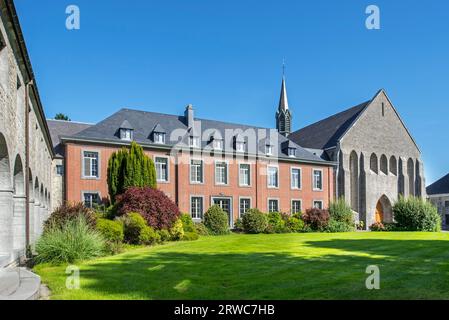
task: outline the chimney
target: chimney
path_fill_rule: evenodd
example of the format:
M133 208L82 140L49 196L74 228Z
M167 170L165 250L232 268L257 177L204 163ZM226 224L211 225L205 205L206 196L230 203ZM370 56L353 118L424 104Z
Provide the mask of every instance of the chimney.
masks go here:
M188 128L193 128L194 124L194 110L192 105L190 104L186 107L184 115L185 116L186 124Z

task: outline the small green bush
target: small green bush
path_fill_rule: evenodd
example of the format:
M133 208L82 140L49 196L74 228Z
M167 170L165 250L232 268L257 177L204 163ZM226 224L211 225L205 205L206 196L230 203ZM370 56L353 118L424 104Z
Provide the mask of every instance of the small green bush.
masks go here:
M210 234L215 235L229 234L229 227L228 216L226 212L222 210L220 206L216 205L212 205L206 212L204 216L204 224L208 229Z
M194 225L194 223L190 215L183 213L185 214L181 214L180 218L182 223L184 232L195 232Z
M301 219L299 215L292 215L286 220L285 224L285 228L289 230L291 232L299 233L304 231L304 223L302 219Z
M140 242L139 238L142 231L146 226L146 223L143 217L138 213L133 213L131 212L126 215L123 220L124 226L124 235L125 241L131 244L137 244Z
M116 221L105 219L98 219L96 229L101 233L105 240L109 241L110 242L122 242L124 239L124 229L123 225L120 221Z
M177 241L182 239L184 235L184 231L183 226L181 219L179 219L175 221L173 225L170 229L169 231L171 238L171 240Z
M329 214L330 218L328 227L334 230L341 230L339 231L330 231L333 232L345 232L354 231L355 227L354 214L351 208L347 203L344 198L340 198L335 201L332 201L329 205ZM332 227L330 225L332 220Z
M278 212L270 212L272 213L268 213L267 218L268 216L268 225L265 231L267 233L283 233L287 231L285 227L285 222L282 215Z
M208 228L202 223L195 223L194 225L195 231L198 235L202 236L206 236L210 235Z
M331 233L348 232L353 231L354 227L344 222L335 220L334 218L331 218L325 230L327 232Z
M159 234L161 242L166 242L171 240L171 236L168 230L164 229L157 231Z
M393 215L398 227L402 230L411 231L420 231L437 232L441 230L441 218L436 208L429 202L420 198L412 197L406 199L402 196L395 204L393 208Z
M235 221L234 226L234 231L237 232L242 232L243 230L243 223L241 218L239 218Z
M161 237L159 233L155 231L152 227L148 226L145 226L142 230L139 237L139 243L145 245L153 245L158 243L161 241Z
M257 209L249 209L242 219L243 228L246 233L255 233L253 234L265 232L268 226L268 216Z
M185 232L182 239L184 241L193 241L199 239L199 235L195 232Z
M52 225L47 228L36 244L36 248L37 256L36 261L39 263L45 263L45 262L57 264L62 263L72 263L79 261L86 260L101 256L105 253L105 241L101 234L96 230L92 229L83 216L79 217L66 221L61 225Z

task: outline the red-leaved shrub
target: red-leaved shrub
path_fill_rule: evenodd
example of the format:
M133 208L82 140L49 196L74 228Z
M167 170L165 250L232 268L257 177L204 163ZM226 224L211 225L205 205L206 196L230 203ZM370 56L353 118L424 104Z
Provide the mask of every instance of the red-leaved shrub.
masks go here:
M158 230L171 228L173 224L180 216L180 212L176 204L161 191L150 187L129 187L123 194L116 196L117 214L122 215L132 212L136 212L142 215L148 225Z
M330 216L328 210L320 209L316 208L312 208L307 210L305 211L307 212L302 215L302 220L304 221L305 225L311 228L312 230L317 231L321 231L328 225Z

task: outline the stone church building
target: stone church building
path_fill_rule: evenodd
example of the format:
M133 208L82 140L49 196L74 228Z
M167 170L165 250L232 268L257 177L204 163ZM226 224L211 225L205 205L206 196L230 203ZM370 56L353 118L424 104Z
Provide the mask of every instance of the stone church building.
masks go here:
M425 197L425 190L424 169L420 149L384 90L381 90L370 100L301 129L288 135L291 140L327 160L338 162L336 170L336 196L345 198L359 218L367 228L373 223L382 221L387 222L392 222L392 206L400 195Z

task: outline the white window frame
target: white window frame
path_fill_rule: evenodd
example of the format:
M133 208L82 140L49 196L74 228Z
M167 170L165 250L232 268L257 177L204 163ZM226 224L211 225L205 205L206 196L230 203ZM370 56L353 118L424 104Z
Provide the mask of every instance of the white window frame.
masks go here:
M269 144L265 145L265 153L268 157L269 156L273 155L273 147L274 149L273 145L267 145Z
M64 174L64 165L62 164L57 164L55 167L57 177L58 176L63 176ZM61 173L57 171L60 169L62 170Z
M291 167L290 170L290 184L291 190L302 190L302 168L300 167ZM298 187L294 187L293 184L293 170L298 170L299 172L299 185Z
M157 144L165 144L166 138L166 133L158 132L154 132L154 142Z
M267 211L268 213L275 212L280 212L280 202L279 198L267 198ZM270 201L277 201L277 209L279 210L275 211L270 211Z
M321 208L317 208L321 210L324 209L324 204L323 200L313 200L312 204L312 208L316 208L315 205L316 202L321 203Z
M239 181L238 182L240 187L251 187L252 183L251 170L252 172L251 163L245 162L240 162L238 165L238 177ZM241 165L245 165L249 166L248 171L248 175L249 184L241 184Z
M295 148L288 148L287 152L289 157L293 158L297 157L296 156L297 149ZM293 154L290 154L291 151L293 151Z
M236 150L237 152L241 152L241 153L245 152L245 142L238 141L237 143L236 141Z
M99 180L101 175L100 173L101 171L101 161L100 152L97 150L82 149L81 152L82 170L81 175L82 179ZM85 161L84 163L85 156L84 156L86 152L92 153L96 153L97 155L97 176L91 176L93 175L86 176L85 173ZM92 174L92 160L90 161L91 171ZM93 159L94 158L89 158L92 159Z
M312 168L312 185L313 191L323 191L324 187L324 174L323 169ZM321 188L316 188L315 185L315 172L317 171L321 172Z
M229 185L229 179L230 181L229 172L229 161L227 160L215 160L214 165L214 175L215 185L220 186L225 186ZM226 183L217 182L217 163L225 163L226 165Z
M130 129L120 128L120 139L126 141L132 141L133 139L133 130Z
M157 182L164 183L169 183L170 181L170 158L167 156L163 156L155 155L154 154L153 159L155 165L156 171ZM157 172L156 159L158 158L162 158L167 160L167 179L165 180L160 180L157 176Z
M298 202L298 201L300 202L300 206L299 210L301 210L298 212L302 212L303 207L303 203L302 199L291 199L290 212L292 214L296 214L293 211L293 202Z
M239 217L240 219L243 215L241 211L241 200L249 200L249 206L248 210L252 208L252 197L251 197L241 196L243 197L239 197L239 208L238 206L239 213Z
M81 199L83 200L81 200L84 206L85 206L85 195L87 194L94 195L92 194L97 194L98 196L99 203L100 202L102 198L101 197L101 192L97 191L89 191L83 190L81 193ZM89 208L93 208L93 204L92 206ZM92 203L92 200L91 201Z
M267 165L267 184L267 188L272 189L279 189L280 182L279 177L279 166L277 165ZM277 186L270 186L270 181L269 168L276 168L277 170Z
M193 221L199 222L200 220L201 222L204 217L205 205L204 199L206 198L202 195L190 195L189 210L190 215ZM192 214L192 199L194 198L201 198L202 206L202 211L204 211L200 213L201 218L194 218Z
M204 172L204 161L205 160L196 158L192 158L190 159L189 170L189 178L190 184L204 184L205 179ZM201 175L202 181L200 182L196 181L192 181L192 170L193 164L192 166L192 161L201 161Z
M189 136L189 146L195 148L199 148L200 146L200 138L196 136Z
M214 139L213 142L213 149L216 150L223 150L224 148L224 140L222 139Z

